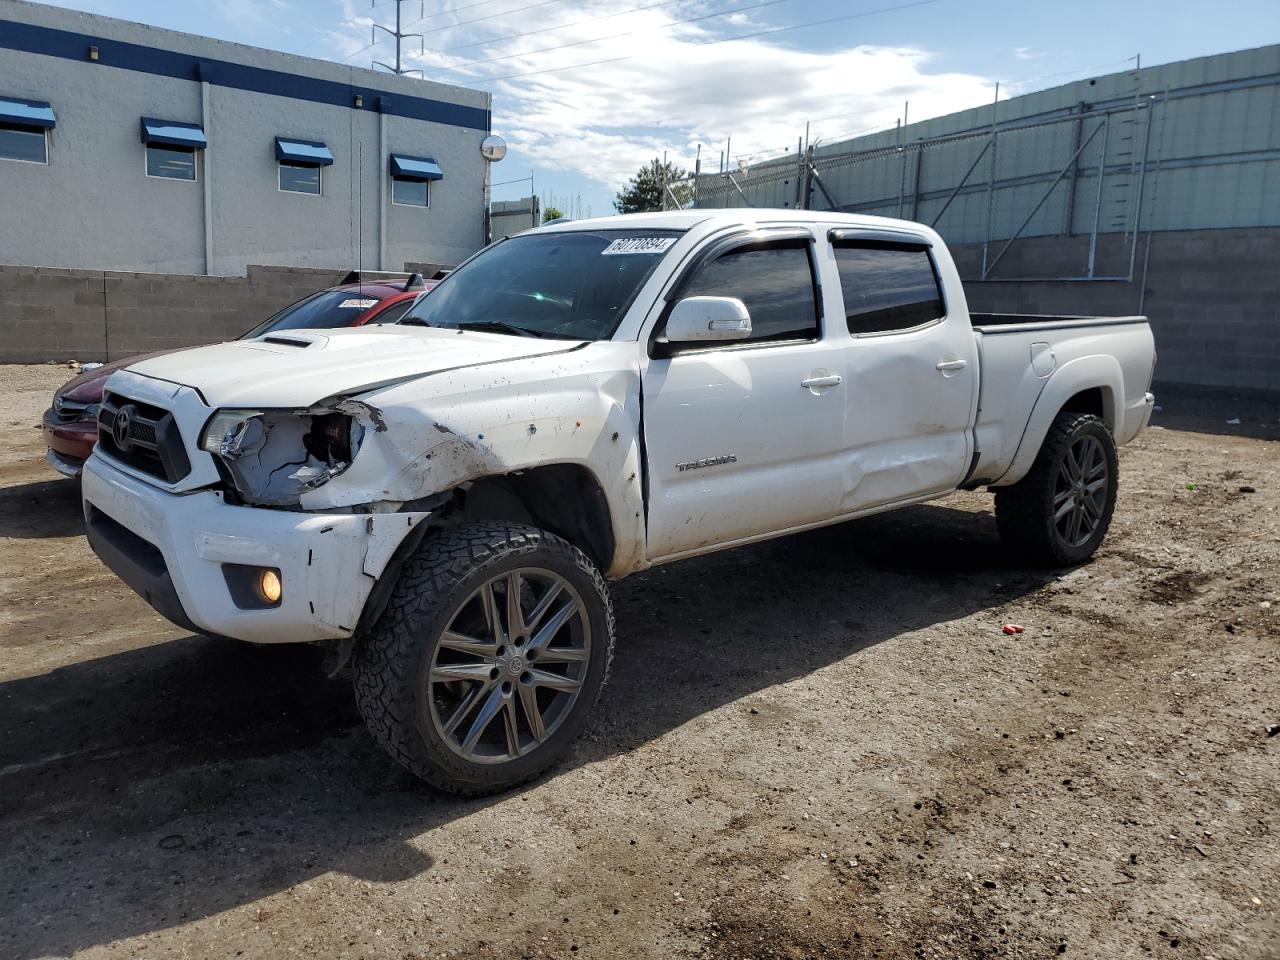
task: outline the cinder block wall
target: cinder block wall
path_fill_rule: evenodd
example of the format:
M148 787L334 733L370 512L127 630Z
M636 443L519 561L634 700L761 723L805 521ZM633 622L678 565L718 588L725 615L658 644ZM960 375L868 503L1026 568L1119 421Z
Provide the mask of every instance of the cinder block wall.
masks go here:
M299 268L249 266L246 277L216 277L0 266L0 362L41 362L53 360L99 361L235 338L286 305L340 281L343 271Z
M1137 250L1134 281L965 281L970 310L985 312L1114 315L1144 313L1151 319L1158 355L1156 381L1280 391L1280 228L1256 228L1159 232L1152 235L1148 260L1147 237L1142 234ZM1080 275L1088 257L1088 237L1030 238L1017 241L995 267L994 278ZM1129 251L1121 235L1102 235L1096 256L1099 274L1124 275L1129 271ZM964 278L980 274L981 244L966 244L951 248ZM988 256L994 257L1004 242L992 243ZM1143 264L1147 263L1144 298Z
M1151 318L1159 357L1157 381L1280 391L1280 227L1154 233L1143 299L1141 277L1147 255L1145 234L1138 247L1134 281L966 281L971 310L986 312L1114 315L1144 312ZM339 271L251 266L244 278L182 276L0 266L0 363L114 359L149 351L232 339L282 307L341 279ZM1019 239L995 268L995 277L1075 275L1087 261L1088 237ZM1128 251L1121 236L1102 235L1096 260L1101 273L1127 273ZM981 245L969 244L952 248L963 277L980 273ZM423 270L435 264L414 264L409 267Z

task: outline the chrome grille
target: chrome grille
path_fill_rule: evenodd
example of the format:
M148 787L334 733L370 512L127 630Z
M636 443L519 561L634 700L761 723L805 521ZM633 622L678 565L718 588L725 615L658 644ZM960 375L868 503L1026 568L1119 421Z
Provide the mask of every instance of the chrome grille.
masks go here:
M64 397L55 397L53 408L54 417L61 423L71 423L85 419L86 412L97 405L69 400Z

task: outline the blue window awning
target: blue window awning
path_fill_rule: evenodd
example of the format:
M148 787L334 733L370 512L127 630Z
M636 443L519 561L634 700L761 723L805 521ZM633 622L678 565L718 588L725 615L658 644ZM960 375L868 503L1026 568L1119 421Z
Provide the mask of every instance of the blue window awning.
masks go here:
M173 146L194 149L203 149L207 147L207 140L200 125L142 117L141 122L141 139L144 144Z
M289 139L277 137L274 141L277 161L286 161L293 164L311 166L324 166L333 164L334 160L332 153L323 142Z
M443 171L434 159L392 153L390 157L390 172L392 177L396 179L415 181L434 181L443 179Z
M56 127L56 118L53 108L47 102L8 97L0 97L0 122L48 129Z

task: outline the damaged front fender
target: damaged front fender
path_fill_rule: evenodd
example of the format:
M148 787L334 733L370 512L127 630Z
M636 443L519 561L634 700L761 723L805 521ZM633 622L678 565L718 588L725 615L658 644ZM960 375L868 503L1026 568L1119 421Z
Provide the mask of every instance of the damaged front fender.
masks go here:
M621 575L643 564L643 506L639 433L640 403L633 345L600 341L583 350L474 368L460 368L405 382L331 396L321 404L350 418L363 433L358 452L345 470L322 485L300 493L300 508L307 511L393 511L468 487L473 482L564 464L586 469L606 499L614 549L609 575Z

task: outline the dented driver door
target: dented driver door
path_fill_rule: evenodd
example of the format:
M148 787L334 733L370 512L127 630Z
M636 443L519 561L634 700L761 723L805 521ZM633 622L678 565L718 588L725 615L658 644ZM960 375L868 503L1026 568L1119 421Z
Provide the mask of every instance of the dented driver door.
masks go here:
M648 476L647 552L651 561L666 559L829 519L838 504L845 414L843 353L823 344L809 239L793 238L734 246L700 268L681 291L681 296L726 296L741 299L751 314L753 332L749 340L708 345L684 344L669 357L651 347L643 375L644 435Z

